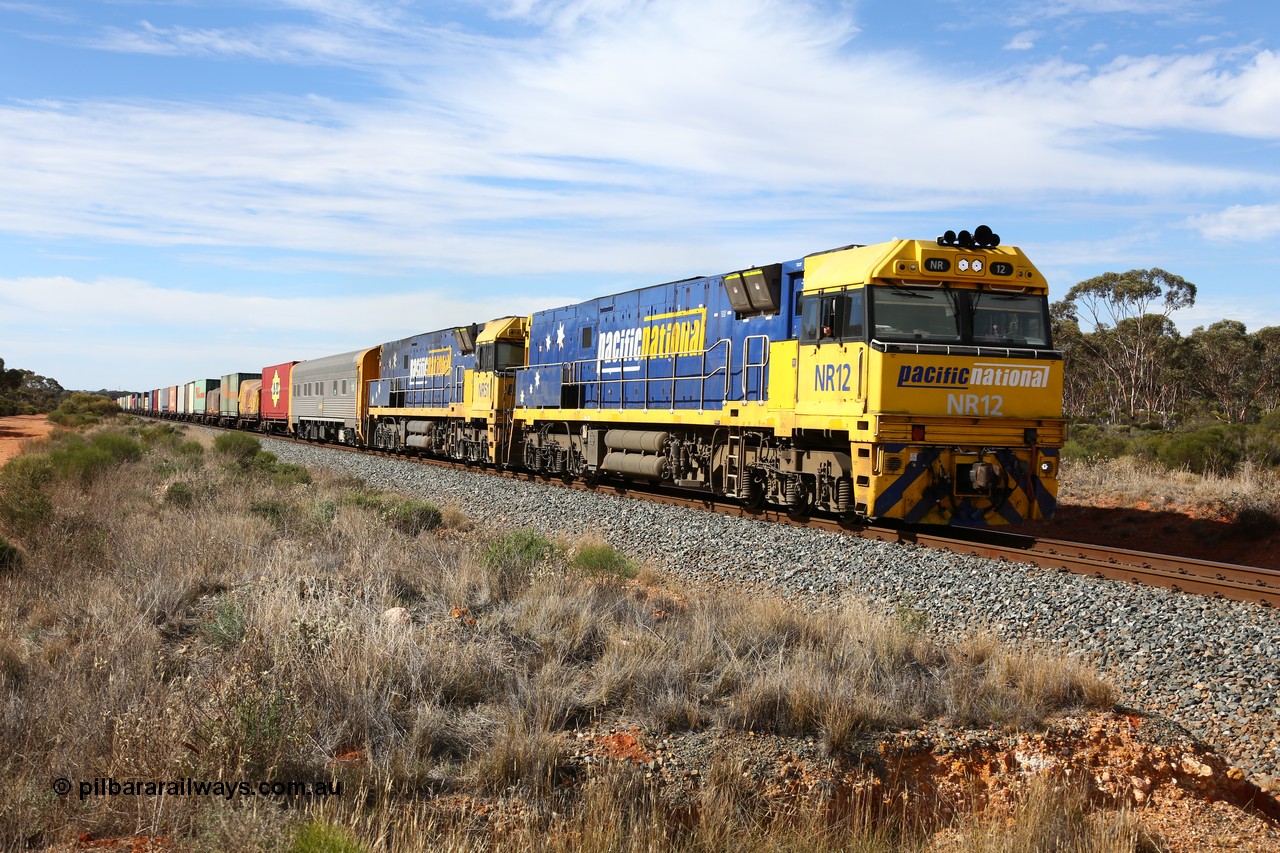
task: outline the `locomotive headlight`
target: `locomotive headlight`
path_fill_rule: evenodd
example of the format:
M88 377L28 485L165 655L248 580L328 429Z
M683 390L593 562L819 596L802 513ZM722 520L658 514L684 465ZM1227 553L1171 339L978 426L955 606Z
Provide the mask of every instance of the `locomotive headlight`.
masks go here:
M1040 464L1040 469L1043 475L1050 475L1053 471L1053 462L1049 460L1043 460Z

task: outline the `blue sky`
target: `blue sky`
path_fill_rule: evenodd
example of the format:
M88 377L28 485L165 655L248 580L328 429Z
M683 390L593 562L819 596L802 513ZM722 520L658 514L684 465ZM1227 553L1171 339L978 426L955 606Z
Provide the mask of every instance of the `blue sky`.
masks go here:
M1254 328L1280 323L1280 14L1276 4L1223 0L1096 0L833 2L790 0L459 0L419 3L390 0L106 0L0 0L0 357L74 387L138 389L338 352L440 327L542 308L640 285L792 258L829 247L991 225L1007 243L1022 246L1059 292L1102 271L1159 266L1197 283L1198 305L1174 316L1182 330L1230 316Z

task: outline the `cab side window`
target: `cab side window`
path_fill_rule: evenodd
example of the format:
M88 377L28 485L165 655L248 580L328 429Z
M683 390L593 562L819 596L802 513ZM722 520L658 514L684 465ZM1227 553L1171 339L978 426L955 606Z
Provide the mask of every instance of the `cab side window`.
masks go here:
M802 310L802 320L801 343L815 343L819 340L821 303L821 299L814 297L803 299Z
M806 297L802 304L801 342L812 344L865 339L864 307L863 290L855 290Z
M842 337L846 339L865 340L864 309L864 291L860 289L847 292L846 301L845 323Z

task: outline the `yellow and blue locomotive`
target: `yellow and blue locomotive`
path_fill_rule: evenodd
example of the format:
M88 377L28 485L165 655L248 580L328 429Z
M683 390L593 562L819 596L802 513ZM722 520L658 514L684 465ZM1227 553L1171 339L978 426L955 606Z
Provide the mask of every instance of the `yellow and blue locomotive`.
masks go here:
M533 314L528 323L528 365L515 371L514 429L501 453L512 464L550 475L643 479L805 514L814 510L919 523L998 525L1048 518L1056 506L1058 450L1063 440L1061 355L1051 344L1046 280L1018 248L999 246L999 238L984 226L931 241L906 240L837 249L778 264L658 285Z
M1048 518L1056 507L1058 451L1063 441L1061 355L1051 344L1046 280L1018 248L1003 247L985 225L972 232L836 249L781 263L647 287L533 314L429 332L336 356L265 369L261 392L273 387L270 412L286 408L291 432L300 437L514 468L551 476L643 480L805 515L816 510L855 517L965 525L999 525ZM291 380L267 382L267 372L291 365ZM130 398L129 407L158 406Z

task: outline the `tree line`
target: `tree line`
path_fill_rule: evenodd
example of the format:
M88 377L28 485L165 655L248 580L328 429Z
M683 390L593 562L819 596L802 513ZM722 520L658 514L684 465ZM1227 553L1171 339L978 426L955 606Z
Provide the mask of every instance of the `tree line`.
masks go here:
M1225 319L1181 335L1170 317L1176 311L1193 306L1197 292L1195 284L1157 267L1120 273L1109 272L1076 284L1051 310L1055 343L1065 353L1065 410L1070 419L1098 423L1155 422L1165 429L1180 423L1212 421L1228 424L1256 423L1280 409L1280 327L1270 326L1250 333L1241 321Z
M0 416L47 413L55 409L69 393L56 380L36 374L32 371L18 368L6 368L4 359L0 357Z

